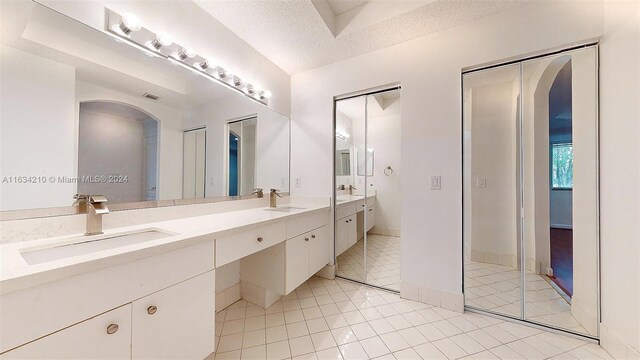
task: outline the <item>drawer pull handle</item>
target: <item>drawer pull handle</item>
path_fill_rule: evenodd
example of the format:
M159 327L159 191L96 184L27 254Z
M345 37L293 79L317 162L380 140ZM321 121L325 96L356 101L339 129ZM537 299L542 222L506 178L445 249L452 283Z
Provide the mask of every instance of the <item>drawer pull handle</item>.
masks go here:
M118 331L119 327L117 324L109 324L107 328L107 334L111 335L112 334L116 333Z
M307 241L308 243L309 239L308 236L307 238L306 236L305 241Z
M263 237L258 237L257 240L258 242L262 242L264 240Z
M374 209L368 209L369 213L370 212Z
M314 239L317 237L314 235L310 236Z
M147 313L150 315L152 315L156 313L157 311L157 307L152 305L147 308Z

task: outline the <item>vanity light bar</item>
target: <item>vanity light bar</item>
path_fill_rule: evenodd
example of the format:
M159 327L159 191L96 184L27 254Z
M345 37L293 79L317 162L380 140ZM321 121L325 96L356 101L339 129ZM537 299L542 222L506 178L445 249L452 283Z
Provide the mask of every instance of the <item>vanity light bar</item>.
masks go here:
M214 65L211 60L197 55L194 50L174 43L170 35L162 32L155 33L143 27L137 17L132 14L120 15L110 9L106 9L108 14L106 32L115 39L121 41L142 51L149 56L163 58L174 64L184 68L217 83L224 85L260 103L267 104L267 99L271 98L271 91L261 89L250 82L244 81L242 77L220 66Z

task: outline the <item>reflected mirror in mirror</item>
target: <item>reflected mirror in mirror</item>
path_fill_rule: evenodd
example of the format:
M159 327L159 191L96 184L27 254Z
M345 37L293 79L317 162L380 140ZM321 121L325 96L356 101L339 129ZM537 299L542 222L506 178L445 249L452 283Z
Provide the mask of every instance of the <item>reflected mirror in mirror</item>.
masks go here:
M251 194L253 187L274 188L289 192L289 119L246 95L167 60L164 56L153 56L107 34L107 18L102 29L86 25L35 2L1 2L1 74L2 177L0 211L72 206L74 193L82 192L105 195L110 204ZM244 128L236 173L230 174L227 126L233 119L254 119L253 129ZM230 186L233 176L238 177L234 186Z
M351 175L351 153L350 149L344 149L340 150L336 150L336 176L347 176Z

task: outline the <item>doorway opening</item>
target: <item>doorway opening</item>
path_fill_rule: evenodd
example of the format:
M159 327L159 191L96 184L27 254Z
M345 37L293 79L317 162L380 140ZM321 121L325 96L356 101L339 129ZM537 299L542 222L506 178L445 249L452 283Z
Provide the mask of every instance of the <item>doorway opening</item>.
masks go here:
M79 108L78 173L78 193L103 195L112 203L120 203L146 201L154 201L158 199L157 183L158 165L158 120L135 107L128 104L104 101L90 101L80 103Z

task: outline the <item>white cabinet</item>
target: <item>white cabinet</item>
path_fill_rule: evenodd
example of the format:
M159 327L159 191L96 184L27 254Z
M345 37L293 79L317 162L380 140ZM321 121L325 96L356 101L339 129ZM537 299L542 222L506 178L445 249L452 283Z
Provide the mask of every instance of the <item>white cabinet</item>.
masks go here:
M327 259L326 226L322 227L288 240L285 245L285 293L287 294L294 290L327 264Z
M9 359L131 359L131 303L120 307L58 331L0 355L0 359L4 360Z
M214 351L215 291L215 269L137 300L130 303L40 338L0 355L0 360L17 359L199 359L203 359Z
M336 229L336 239L335 243L336 249L336 256L338 256L356 243L357 239L357 228L356 213L351 215L337 220Z
M132 344L132 359L203 359L214 351L215 281L215 270L203 274L137 300L132 303L132 315L133 328L131 340Z

